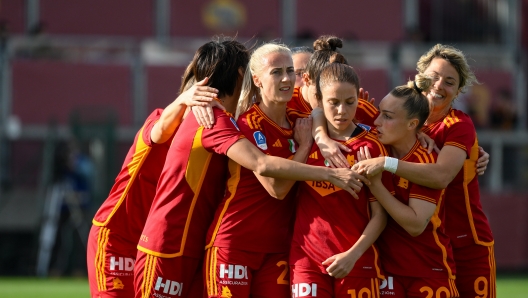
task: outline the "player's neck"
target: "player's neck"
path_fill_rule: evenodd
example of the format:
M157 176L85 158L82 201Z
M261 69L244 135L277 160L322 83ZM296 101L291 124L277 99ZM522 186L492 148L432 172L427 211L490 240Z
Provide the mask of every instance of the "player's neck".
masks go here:
M290 128L290 125L286 117L286 103L267 103L263 101L261 101L259 105L259 107L266 116L272 120L274 122L281 127L286 128Z
M445 118L449 112L451 108L451 106L447 106L447 107L439 111L432 111L427 119L424 124L425 125L429 125L438 121Z
M234 115L236 111L238 101L238 97L236 98L233 96L223 96L225 97L219 98L226 111Z
M391 155L397 159L401 159L407 155L411 150L415 144L417 139L415 135L410 135L406 137L393 144L391 144Z

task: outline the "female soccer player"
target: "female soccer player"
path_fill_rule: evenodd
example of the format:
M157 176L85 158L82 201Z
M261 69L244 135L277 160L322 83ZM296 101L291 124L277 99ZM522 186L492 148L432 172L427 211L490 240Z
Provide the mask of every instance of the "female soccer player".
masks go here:
M290 297L288 266L288 256L296 191L291 190L296 181L270 178L258 175L231 160L229 162L230 176L228 190L218 208L207 236L207 252L205 266L207 288L209 297L219 297L223 289L229 289L233 297ZM244 136L266 154L290 159L304 163L313 142L311 135L311 118L306 114L287 108L286 104L291 98L294 86L295 76L291 53L288 48L277 44L265 44L254 50L245 74L240 101L242 107L252 104L247 111L241 109L237 124ZM234 268L235 276L226 273L227 268ZM253 102L254 95L257 103ZM257 89L256 93L250 91Z
M419 185L400 176L396 172L389 184L381 182L381 173L370 178L372 183L368 188L390 216L386 227L377 242L379 246L382 265L387 276L381 288L381 297L459 297L454 283L455 275L455 266L449 238L445 233L444 207L445 203L444 191ZM384 144L390 146L390 157L386 157L388 164L387 169L394 173L395 165L398 161L419 164L434 164L438 157L436 152L428 153L426 149L422 148L416 136L429 115L429 102L422 92L428 90L433 82L420 73L413 82L395 88L379 103L380 115L375 121L378 139Z
M196 105L202 105L216 97L216 89L206 86L208 80L204 80L186 91L180 90L181 94L177 99L163 110L159 109L153 111L137 134L124 162L123 166L109 195L95 215L88 240L87 257L88 276L92 297L134 297L133 272L137 251L137 243L146 220L155 192L156 184L160 175L171 140L181 120L186 107Z
M494 240L488 221L481 207L477 172L475 171L479 150L475 128L469 116L451 106L456 97L468 86L477 81L467 62L463 53L459 50L449 46L437 44L421 57L417 64L417 70L421 73L433 77L434 81L432 88L426 94L432 108L423 130L427 134L434 139L440 150L436 163L422 164L398 161L394 168L397 175L417 184L440 189L445 187L446 207L446 232L451 239L457 271L456 285L462 297L496 297L494 252L493 248ZM365 161L355 165L356 169L364 171L368 175L375 175L384 169L386 159L382 157Z
M298 201L292 245L290 256L292 297L366 297L376 297L379 290L379 279L383 278L380 268L377 250L373 244L386 225L386 214L381 206L365 188L358 193L359 199L354 199L346 192L331 184L312 181L306 181L299 185ZM330 137L348 147L351 151L347 154L350 164L354 163L356 155L362 147L366 146L377 155L387 155L386 151L382 144L361 125L356 124L354 120L358 102L359 79L353 69L347 65L336 63L331 63L323 69L316 83L316 95L327 121ZM326 165L316 145L313 145L307 163L311 165Z
M296 47L291 48L293 62L295 75L295 88L301 87L304 85L303 80L303 74L305 71L306 66L310 58L314 51L313 48L308 47L304 46Z
M230 114L235 111L241 88L242 77L250 56L245 47L236 41L229 40L221 42L216 41L207 43L198 49L189 68L193 70L188 77L184 77L184 86L191 77L198 81L208 76L210 86L218 90L218 98L226 109L226 112L214 107L215 123L211 129L206 129L198 124L194 115L190 114L182 123L168 151L166 161L157 186L155 197L138 245L138 255L134 272L135 278L136 297L143 297L175 295L182 297L202 297L203 287L201 264L203 260L206 232L211 223L217 206L223 195L227 178L227 156L239 164L260 175L293 180L327 180L344 188L353 195L359 190L362 184L358 179L368 183L366 179L348 169L338 169L314 168L300 163L264 154L249 142L239 130Z

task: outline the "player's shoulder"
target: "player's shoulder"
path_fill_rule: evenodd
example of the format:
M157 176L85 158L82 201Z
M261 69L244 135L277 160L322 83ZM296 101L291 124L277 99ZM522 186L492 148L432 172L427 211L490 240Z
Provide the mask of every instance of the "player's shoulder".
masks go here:
M429 154L427 149L421 146L421 144L417 141L415 145L411 151L412 155L412 159L414 159L414 162L421 163L436 163L438 155L434 150L430 153Z
M370 152L373 157L375 157L379 155L388 156L388 151L386 146L380 142L375 134L370 130L366 130L366 134L363 134L362 138L365 143L369 148L374 149L374 152Z
M473 126L473 123L471 117L462 111L460 110L455 109L451 109L446 116L443 121L444 125L448 127L454 126L455 125L459 126L464 125L464 124Z
M288 107L287 106L286 112L289 119L294 122L298 118L306 118L310 116L310 113L305 112L295 109Z
M150 123L150 122L159 120L164 109L158 108L152 111L146 119L145 122L145 124Z

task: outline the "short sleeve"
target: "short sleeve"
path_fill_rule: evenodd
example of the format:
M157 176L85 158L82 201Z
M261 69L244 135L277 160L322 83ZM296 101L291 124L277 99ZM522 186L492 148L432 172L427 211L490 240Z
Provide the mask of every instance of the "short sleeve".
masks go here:
M475 129L472 123L467 121L462 121L454 124L448 129L445 140L443 146L454 146L460 148L466 152L467 156L470 156L470 152L472 147L475 142L476 138L476 134Z
M215 108L214 111L216 119L213 128L209 129L203 129L202 134L202 143L205 149L216 153L225 155L230 147L239 140L245 137L238 127L233 117L220 109ZM194 117L194 115L189 114L189 116Z
M434 204L437 205L442 195L443 191L442 189L434 189L419 185L413 183L410 190L409 198L412 199L417 199L426 201Z
M144 142L147 146L151 147L156 144L151 140L151 134L153 127L159 120L163 111L163 109L155 109L147 118L145 122L141 131L142 133L142 138Z

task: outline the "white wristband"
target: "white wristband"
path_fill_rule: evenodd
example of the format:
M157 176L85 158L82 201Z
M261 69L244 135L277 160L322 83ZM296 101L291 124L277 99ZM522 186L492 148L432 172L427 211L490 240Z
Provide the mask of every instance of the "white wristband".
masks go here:
M385 157L384 170L388 171L392 173L395 173L397 169L398 163L398 159L391 157Z

